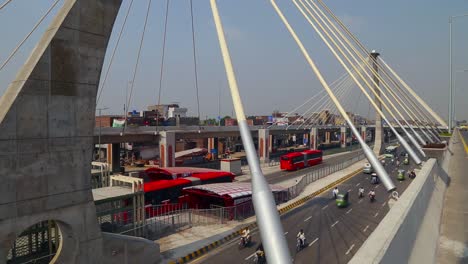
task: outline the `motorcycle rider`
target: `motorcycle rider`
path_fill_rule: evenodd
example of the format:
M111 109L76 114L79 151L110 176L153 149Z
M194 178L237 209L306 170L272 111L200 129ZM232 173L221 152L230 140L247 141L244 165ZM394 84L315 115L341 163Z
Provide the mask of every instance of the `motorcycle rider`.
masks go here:
M358 194L359 192L359 198L365 197L364 196L364 188L363 187L359 187Z
M304 247L305 246L305 242L306 238L304 233L302 228L297 235L297 237L300 241L301 245L301 247Z
M376 191L372 190L369 192L369 197L372 202L375 198L375 192Z
M339 193L338 187L335 187L332 192L334 199L337 199L337 196Z
M250 231L249 227L246 227L242 232L242 234L241 239L242 239L244 244L248 244L248 243L250 239Z
M261 264L266 263L265 255L262 243L260 243L260 244L257 248L255 253L256 255L256 263Z

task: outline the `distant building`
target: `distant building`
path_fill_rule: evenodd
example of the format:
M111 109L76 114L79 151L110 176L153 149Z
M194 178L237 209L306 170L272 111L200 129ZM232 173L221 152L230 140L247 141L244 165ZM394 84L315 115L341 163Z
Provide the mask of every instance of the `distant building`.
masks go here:
M168 109L168 113L167 118L186 117L187 109L188 108L182 108L171 106L169 106Z
M122 119L122 116L114 115L104 115L100 116L96 116L95 119L95 127L112 127L112 126L114 119Z
M237 125L237 120L232 118L225 118L225 126L237 126L238 124Z

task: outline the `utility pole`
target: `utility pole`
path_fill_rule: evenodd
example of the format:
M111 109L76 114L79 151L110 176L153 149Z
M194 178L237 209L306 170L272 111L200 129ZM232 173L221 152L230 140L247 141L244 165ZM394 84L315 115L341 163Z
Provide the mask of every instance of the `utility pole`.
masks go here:
M452 28L453 20L456 18L463 17L467 17L468 15L468 14L462 14L464 15L449 16L449 71L450 75L449 80L449 111L448 115L449 117L448 132L452 134L453 118L453 72L452 51L453 47L452 34Z
M97 108L97 109L99 112L99 128L98 145L98 152L99 162L101 162L101 135L102 123L102 119L101 114L102 110L106 110L110 108L106 107L103 107L105 108Z

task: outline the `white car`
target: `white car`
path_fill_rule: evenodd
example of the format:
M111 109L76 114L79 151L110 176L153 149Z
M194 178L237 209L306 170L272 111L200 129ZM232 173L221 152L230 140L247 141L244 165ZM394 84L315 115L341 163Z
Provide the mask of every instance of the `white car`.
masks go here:
M370 174L373 172L373 168L371 164L367 163L364 165L363 172L363 173Z

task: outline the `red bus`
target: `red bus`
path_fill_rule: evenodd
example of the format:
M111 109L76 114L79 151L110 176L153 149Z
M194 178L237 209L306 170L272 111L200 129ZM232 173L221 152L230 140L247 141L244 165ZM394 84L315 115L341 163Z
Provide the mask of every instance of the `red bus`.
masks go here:
M305 167L313 166L321 163L323 154L321 150L307 150L300 152L294 152L283 155L280 158L280 169L290 171L301 169Z

